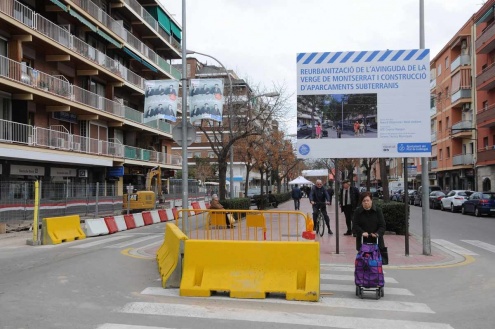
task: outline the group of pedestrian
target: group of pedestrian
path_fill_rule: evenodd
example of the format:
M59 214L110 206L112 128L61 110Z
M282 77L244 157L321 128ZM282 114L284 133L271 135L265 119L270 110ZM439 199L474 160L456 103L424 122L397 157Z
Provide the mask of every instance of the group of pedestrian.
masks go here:
M338 196L338 204L345 217L347 230L344 234L346 236L354 236L356 239L356 248L359 252L362 238L364 243L378 243L381 250L385 247L383 236L385 232L386 226L381 208L377 207L372 203L372 194L369 192L363 192L360 194L358 189L350 184L350 180L346 179L342 183L342 187ZM313 212L313 220L321 209L324 216L325 223L328 229L328 234L334 234L330 228L330 219L326 210L326 206L331 204L334 191L332 187L325 189L321 180L317 180L314 186L310 188L309 197ZM300 203L303 193L296 183L291 194L294 204L295 210L300 210Z
M354 134L355 136L359 136L361 135L365 136L365 126L363 121L359 122L360 121L355 121L354 126L353 124Z

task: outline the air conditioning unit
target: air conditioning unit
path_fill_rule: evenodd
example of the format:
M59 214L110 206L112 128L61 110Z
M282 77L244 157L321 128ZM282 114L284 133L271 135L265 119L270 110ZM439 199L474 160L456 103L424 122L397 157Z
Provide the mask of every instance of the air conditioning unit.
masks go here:
M73 143L73 150L76 151L81 151L81 143Z

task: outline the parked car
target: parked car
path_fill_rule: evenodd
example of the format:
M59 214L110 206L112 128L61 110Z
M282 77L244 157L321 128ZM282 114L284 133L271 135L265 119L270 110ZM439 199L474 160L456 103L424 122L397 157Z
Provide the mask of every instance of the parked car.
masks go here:
M462 190L451 190L441 201L441 210L444 211L450 209L451 212L455 212L461 209L462 205L473 192L472 191Z
M484 214L489 215L495 215L495 192L473 192L463 204L462 203L461 210L462 214L469 214L471 213L478 217Z
M445 193L441 191L432 191L429 195L429 208L432 209L439 209L441 208L440 203L441 205L441 200L445 197Z
M261 192L260 188L249 188L247 192L247 197L251 198L250 199L251 205L256 205L255 196L259 196L261 193Z
M399 189L397 190L395 190L391 192L390 200L393 201L401 202L401 194L403 190Z
M421 185L418 189L414 199L413 205L417 205L421 207L422 205L422 187ZM434 185L430 185L428 194L429 194L433 191L440 191L442 190L440 186Z
M412 189L408 189L407 191L408 195L408 203L412 205L414 200L414 197L417 192L417 191ZM405 191L402 191L401 196L401 202L405 202Z

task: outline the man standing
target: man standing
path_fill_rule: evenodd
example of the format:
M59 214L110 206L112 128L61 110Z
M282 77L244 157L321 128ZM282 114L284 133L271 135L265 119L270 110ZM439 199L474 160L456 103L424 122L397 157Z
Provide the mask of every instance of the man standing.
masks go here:
M333 234L330 227L329 217L327 213L326 206L329 202L329 197L327 192L323 186L322 180L317 179L315 186L312 187L309 194L310 203L313 205L313 225L315 219L318 214L318 209L323 213L324 219L328 229L328 234Z
M298 184L295 184L294 189L293 187L291 195L294 202L295 211L296 210L300 210L300 200L302 197L302 192L300 188L299 189Z
M342 183L344 188L341 188L339 196L339 202L341 209L345 216L346 220L347 231L343 235L352 235L352 217L355 210L359 201L359 190L355 187L351 187L349 179L345 179Z
M329 205L332 205L332 199L334 194L334 190L330 184L327 190L328 195L329 193Z

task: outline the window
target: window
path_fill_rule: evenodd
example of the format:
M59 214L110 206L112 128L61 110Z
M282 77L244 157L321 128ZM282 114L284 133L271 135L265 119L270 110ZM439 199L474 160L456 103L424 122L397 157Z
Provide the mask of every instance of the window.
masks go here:
M209 153L208 151L208 158L215 158L216 157L215 153L210 151Z
M440 149L438 155L440 156L438 157L440 161L441 160L443 159L443 149Z
M202 142L202 138L201 134L197 134L195 139L195 143L200 143Z
M442 66L443 65L439 64L437 70L437 76L440 76L442 72Z
M193 152L187 152L187 158L192 158L193 156Z
M445 68L446 70L449 66L449 59L448 55L445 59Z
M447 159L450 158L450 147L446 147L446 157Z
M201 152L194 152L194 157L201 158Z
M483 148L484 146L487 150L488 148L488 137L484 137L483 140Z
M450 122L450 118L448 117L446 117L446 130L448 130L450 125L449 126Z
M482 110L485 111L487 110L488 106L488 101L483 101L482 106Z
M440 121L442 120L438 121L438 131L441 132L442 130L442 121Z

